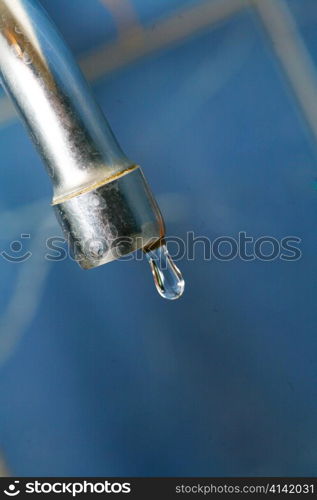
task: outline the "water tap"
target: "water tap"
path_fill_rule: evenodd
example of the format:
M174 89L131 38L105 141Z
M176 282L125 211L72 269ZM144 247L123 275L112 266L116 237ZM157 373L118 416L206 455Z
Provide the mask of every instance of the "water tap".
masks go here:
M105 117L96 102L85 79L68 48L42 6L35 0L0 0L0 72L3 86L15 105L43 161L53 186L53 197L52 204L75 259L83 269L93 268L114 260L140 249L146 253L157 289L164 298L173 299L180 297L184 289L184 279L168 253L164 238L165 228L161 213L139 165L130 161L122 151Z

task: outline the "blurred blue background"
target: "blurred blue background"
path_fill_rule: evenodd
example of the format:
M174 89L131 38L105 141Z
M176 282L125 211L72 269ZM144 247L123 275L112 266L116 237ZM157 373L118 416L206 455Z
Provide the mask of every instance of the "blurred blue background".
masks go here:
M0 257L0 450L7 473L23 476L180 476L317 475L317 435L316 234L317 80L314 65L317 61L317 0L206 0L42 0L89 77L95 94L128 157L142 165L164 213L169 234L185 238L187 230L212 239L224 235L236 238L240 230L254 237L269 235L280 239L291 234L301 238L302 259L294 262L229 261L205 261L202 247L197 246L196 260L179 262L187 282L184 298L171 304L157 296L146 262L118 262L85 272L69 259L51 264L44 258L46 237L61 234L50 207L51 187L38 156L3 94L0 99L0 205L1 251L16 254L9 244L19 240L33 256L22 264L13 264ZM30 232L31 239L20 238Z

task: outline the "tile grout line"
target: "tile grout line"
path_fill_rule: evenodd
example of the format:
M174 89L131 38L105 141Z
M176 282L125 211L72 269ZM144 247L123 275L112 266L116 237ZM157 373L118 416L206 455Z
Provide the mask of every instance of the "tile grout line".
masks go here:
M138 16L133 4L132 5L131 0L99 0L101 4L111 15L116 26L118 38L125 38L127 32L133 33L134 35L142 37L143 35L143 26L139 20Z
M158 21L149 26L144 26L142 32L143 36L143 40L128 33L126 37L120 39L106 45L82 58L80 62L81 67L88 78L94 80L139 58L163 48L180 42L190 36L217 22L227 18L241 10L248 5L247 0L215 0L211 2L205 0L200 2L194 7L177 10L173 15Z
M284 0L250 0L250 4L255 7L272 42L274 50L278 58L294 92L304 115L314 135L317 140L317 74L315 65L297 28L296 23Z

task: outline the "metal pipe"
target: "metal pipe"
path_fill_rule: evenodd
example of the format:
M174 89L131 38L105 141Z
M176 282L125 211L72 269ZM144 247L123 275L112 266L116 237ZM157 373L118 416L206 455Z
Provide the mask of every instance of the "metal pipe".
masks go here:
M106 120L91 94L88 86L71 54L44 10L36 0L0 0L0 72L4 88L11 97L27 128L44 162L53 185L53 205L64 232L72 247L75 258L83 268L91 268L115 259L139 248L147 249L159 245L164 236L164 224L158 207L139 167L128 160L119 146Z

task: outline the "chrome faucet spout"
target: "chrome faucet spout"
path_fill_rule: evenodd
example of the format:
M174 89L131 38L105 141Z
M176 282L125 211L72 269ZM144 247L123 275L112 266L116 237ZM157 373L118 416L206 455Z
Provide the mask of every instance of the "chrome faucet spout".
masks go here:
M70 52L47 14L36 0L0 0L0 72L4 88L12 99L28 130L34 143L42 158L53 185L53 206L77 261L84 268L91 268L110 261L135 250L151 248L164 239L164 224L159 210L139 166L130 161L122 151Z

